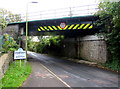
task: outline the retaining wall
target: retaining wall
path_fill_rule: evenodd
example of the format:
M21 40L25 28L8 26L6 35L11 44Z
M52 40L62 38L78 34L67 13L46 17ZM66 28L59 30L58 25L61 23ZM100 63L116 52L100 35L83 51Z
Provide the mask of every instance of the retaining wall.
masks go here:
M9 67L9 66L13 59L13 54L14 53L10 52L6 54L3 54L0 58L0 79L2 79L2 78Z
M107 57L107 48L106 43L103 36L89 35L88 36L73 38L68 38L64 40L63 45L63 53L61 53L65 56L75 58L80 58L91 61L99 63L104 63L108 60Z
M101 36L102 37L94 36L87 36L80 39L79 52L80 50L79 54L81 58L91 61L94 61L100 63L105 63L107 60L107 48L106 43L103 37Z

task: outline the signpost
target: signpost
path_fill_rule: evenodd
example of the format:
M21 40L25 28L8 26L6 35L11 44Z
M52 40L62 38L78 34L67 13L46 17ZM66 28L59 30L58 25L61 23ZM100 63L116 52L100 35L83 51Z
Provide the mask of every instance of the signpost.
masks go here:
M20 60L20 67L21 65L21 61L22 59L26 59L26 51L25 51L21 48L20 48L16 51L14 51L14 60L17 61L15 60Z

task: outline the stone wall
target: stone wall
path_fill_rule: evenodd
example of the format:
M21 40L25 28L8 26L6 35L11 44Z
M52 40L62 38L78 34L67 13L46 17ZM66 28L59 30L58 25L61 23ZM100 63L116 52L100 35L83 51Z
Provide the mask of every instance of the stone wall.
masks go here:
M107 60L107 50L106 43L103 36L99 36L99 37L95 35L88 35L88 36L73 38L68 38L64 40L63 45L63 54L62 52L63 56L65 56L75 58L81 58L87 60L96 62L101 63L105 63Z
M87 36L80 39L79 51L80 50L79 54L80 52L80 57L87 60L92 61L94 61L100 63L105 63L107 60L107 51L106 42L105 42L103 37L91 36Z
M13 59L13 54L14 53L10 52L6 54L3 54L0 58L0 80L2 78L9 67L9 66Z

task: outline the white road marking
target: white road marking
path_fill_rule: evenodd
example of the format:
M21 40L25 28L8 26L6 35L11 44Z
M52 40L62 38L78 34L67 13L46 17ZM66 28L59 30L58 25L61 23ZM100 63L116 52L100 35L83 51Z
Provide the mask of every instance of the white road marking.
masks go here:
M41 64L45 69L53 75L64 84L71 89L72 89L74 88L70 88L72 87L65 82L59 77L49 69L45 66L42 64Z
M45 66L44 65L40 63L41 65L42 66L50 73L54 76L64 84L71 89L74 89L64 81L53 72ZM32 53L30 53L31 55L37 58L37 55Z

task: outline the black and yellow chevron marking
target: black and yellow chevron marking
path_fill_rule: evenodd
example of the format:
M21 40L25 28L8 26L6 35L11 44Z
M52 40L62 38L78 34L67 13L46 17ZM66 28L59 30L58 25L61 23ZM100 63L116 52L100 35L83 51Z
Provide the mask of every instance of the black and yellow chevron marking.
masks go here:
M75 30L84 29L82 30L87 29L92 29L93 27L93 25L91 24L73 24L69 25L66 25L65 28L62 29L60 26L40 26L38 29L38 31L53 31L66 30Z

